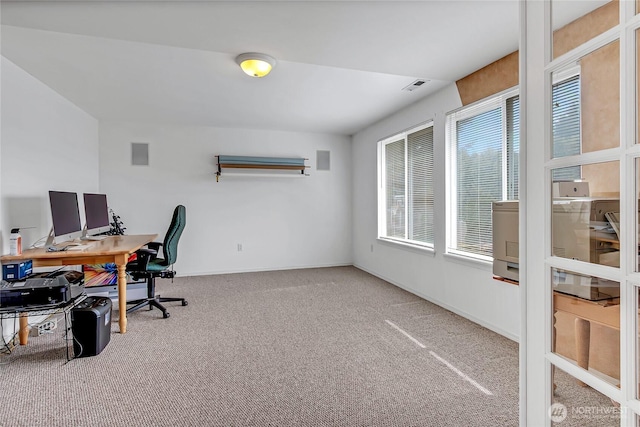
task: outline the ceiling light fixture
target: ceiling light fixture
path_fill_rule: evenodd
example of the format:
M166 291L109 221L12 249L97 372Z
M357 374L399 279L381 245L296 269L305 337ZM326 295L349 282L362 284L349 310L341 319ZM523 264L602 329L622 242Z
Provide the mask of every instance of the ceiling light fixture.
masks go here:
M276 64L276 59L266 54L256 53L244 53L236 56L236 61L247 75L254 77L263 77L267 75Z

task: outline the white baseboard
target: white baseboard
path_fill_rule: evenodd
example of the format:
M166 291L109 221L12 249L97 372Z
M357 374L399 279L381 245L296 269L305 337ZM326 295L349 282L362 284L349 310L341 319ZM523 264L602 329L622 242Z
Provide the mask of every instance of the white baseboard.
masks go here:
M384 276L371 270L356 264L354 264L355 267L375 276L419 297L437 305L463 317L490 330L516 342L519 342L519 337L507 331L502 328L478 318L457 308L444 303L436 299L418 292Z
M243 269L221 270L198 272L179 272L176 277L181 276L183 277L188 276L199 276L212 275L229 274L242 273L263 272L272 271L293 270L300 269L321 268L338 267L353 266L353 263L340 263L338 264L323 264L307 265L297 266L277 267L273 267L254 269Z

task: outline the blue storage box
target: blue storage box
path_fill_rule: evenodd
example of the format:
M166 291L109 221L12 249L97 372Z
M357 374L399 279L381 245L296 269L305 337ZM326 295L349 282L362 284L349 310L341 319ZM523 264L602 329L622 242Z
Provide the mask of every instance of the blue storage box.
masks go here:
M18 261L4 264L2 266L3 279L7 281L18 281L22 280L31 275L33 270L32 265L32 260L26 260L22 261Z

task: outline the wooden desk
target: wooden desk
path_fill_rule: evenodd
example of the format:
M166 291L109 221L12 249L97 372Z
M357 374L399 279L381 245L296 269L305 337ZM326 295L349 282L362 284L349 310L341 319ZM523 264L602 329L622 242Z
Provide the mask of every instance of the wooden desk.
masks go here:
M554 291L553 296L553 304L554 314L557 312L564 312L575 316L575 325L574 323L576 354L576 363L587 371L589 367L589 353L591 330L591 323L599 324L620 331L620 298L615 298L602 301L591 301ZM556 337L555 328L555 317L554 315L553 351L555 351L555 341Z
M18 256L5 255L0 257L0 261L4 262L31 259L34 267L41 267L75 265L111 263L116 263L118 274L119 321L120 333L126 333L127 320L126 315L126 265L130 254L157 238L157 234L150 235L133 235L111 236L99 241L85 242L91 244L90 248L79 251L69 251L47 252L45 248L28 249ZM27 317L21 317L20 322L20 344L26 344L28 334Z

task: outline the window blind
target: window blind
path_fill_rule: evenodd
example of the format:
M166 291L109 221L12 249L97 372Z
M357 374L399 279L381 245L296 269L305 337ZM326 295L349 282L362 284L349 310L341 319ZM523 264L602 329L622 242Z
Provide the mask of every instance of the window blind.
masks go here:
M407 239L425 243L433 243L434 239L433 233L434 213L433 174L433 127L429 127L407 135L408 163L408 187L410 206L410 210Z
M380 142L380 152L383 156L382 173L382 187L384 194L380 199L381 204L379 214L384 218L380 223L379 236L422 246L433 247L434 239L434 200L433 177L434 161L433 142L433 124L429 123L394 136Z
M471 117L456 121L456 137L457 219L457 249L480 255L492 256L492 241L491 202L502 198L502 109L498 107Z
M518 200L519 196L518 190L519 170L519 152L520 120L519 95L506 99L506 115L507 161L507 200Z
M580 99L580 76L578 75L561 82L554 84L552 88L552 119L553 153L554 158L580 154L581 150ZM572 180L581 178L581 170L580 165L553 170L553 181L564 180Z
M386 236L391 237L404 238L405 232L405 148L404 138L385 145L385 182L386 204Z

